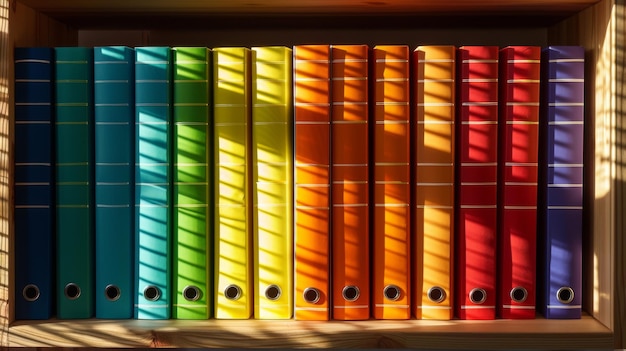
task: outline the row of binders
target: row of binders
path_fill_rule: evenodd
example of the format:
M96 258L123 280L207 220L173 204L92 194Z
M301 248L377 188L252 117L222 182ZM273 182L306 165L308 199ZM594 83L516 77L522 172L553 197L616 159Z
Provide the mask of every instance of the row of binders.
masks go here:
M413 51L402 45L301 45L290 47L217 48L195 47L72 47L15 49L15 168L14 173L15 319L133 318L144 319L289 319L310 320L535 318L537 310L547 318L581 318L584 94L584 50L579 47L420 46Z

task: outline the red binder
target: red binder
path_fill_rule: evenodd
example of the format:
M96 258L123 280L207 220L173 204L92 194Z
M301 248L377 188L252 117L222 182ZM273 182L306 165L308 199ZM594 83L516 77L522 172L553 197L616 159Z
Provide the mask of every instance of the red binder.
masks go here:
M370 319L370 296L369 289L370 281L369 258L369 225L368 206L369 200L368 91L368 47L364 45L339 45L331 47L332 63L332 120L331 124L332 164L331 174L332 182L332 262L333 319L344 320L355 320Z
M372 287L374 319L407 319L411 317L410 302L410 190L410 167L409 58L409 51L407 46L376 46L373 50L372 105L374 129L372 144L373 179L373 216L372 221L373 235L373 283Z
M540 70L541 48L533 46L514 46L502 49L500 53L500 84L499 149L498 184L499 188L498 211L498 251L499 255L498 290L498 313L501 318L535 318L536 272L537 193L538 161L538 133L540 90Z
M295 275L295 320L328 320L330 315L329 289L330 285L329 243L330 235L330 71L330 45L300 45L294 47L295 149Z
M462 319L494 319L496 299L496 270L497 170L498 104L498 58L499 48L495 46L465 46L459 48L457 62L459 66L458 72L457 155L458 172L457 177L457 202L456 217L457 239L456 268L457 276L456 288L457 293L456 308L457 316Z

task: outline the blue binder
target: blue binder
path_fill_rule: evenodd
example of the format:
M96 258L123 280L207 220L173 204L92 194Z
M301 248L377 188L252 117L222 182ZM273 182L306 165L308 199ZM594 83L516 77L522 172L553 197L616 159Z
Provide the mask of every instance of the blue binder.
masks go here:
M49 319L53 308L53 283L54 261L53 257L54 229L53 165L52 143L53 101L53 50L49 48L16 48L14 52L15 64L15 164L14 173L15 273L15 318L19 320L28 319Z
M56 275L57 317L61 319L89 318L94 316L94 241L93 170L93 49L85 47L64 47L55 49L55 99L56 121L55 125L56 191L57 270Z
M541 207L537 211L542 214L539 219L538 241L540 265L543 275L537 282L543 285L538 288L538 306L546 318L562 318L573 319L581 317L582 289L582 242L584 209L583 204L584 94L584 51L583 47L567 46L553 46L543 49L542 64L543 101L541 120L541 142L544 148L542 153L539 193Z
M118 46L94 47L94 83L95 119L95 179L96 223L95 236L96 258L96 282L95 287L96 305L96 318L117 319L132 318L134 297L134 117L134 70L135 54L132 48Z
M135 49L136 53L135 70L136 85L135 118L135 215L136 255L135 302L134 317L140 319L168 319L171 315L171 272L170 265L171 255L170 173L171 68L171 49L167 47L140 47Z

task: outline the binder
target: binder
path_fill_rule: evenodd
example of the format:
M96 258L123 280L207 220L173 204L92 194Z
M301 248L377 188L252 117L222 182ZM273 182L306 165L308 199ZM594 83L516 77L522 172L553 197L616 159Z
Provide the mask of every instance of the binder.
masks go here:
M498 198L498 314L501 318L526 319L535 318L536 278L537 191L538 161L538 137L541 48L536 46L511 46L500 50L500 88L499 125Z
M93 49L85 47L56 47L55 52L55 108L56 112L55 135L56 185L56 317L62 319L85 318L93 317L95 299L94 295L95 269L94 232L95 226L94 199L94 110Z
M134 317L138 319L168 319L171 315L171 213L170 209L171 191L170 143L171 137L170 129L171 113L171 49L167 47L136 47L135 52L135 253L135 286Z
M457 264L456 275L457 316L461 319L494 319L496 299L496 268L497 172L498 110L498 46L463 46L457 50L458 80L456 138L458 142L456 156L458 164L456 210L457 251L455 256Z
M413 269L414 269L413 312L416 319L431 319L448 320L453 317L454 284L454 230L455 120L456 48L452 46L419 46L413 53L413 72L415 113L414 136L414 187L412 187L414 203L413 210L413 226L415 235Z
M369 132L368 89L368 45L332 45L331 50L331 89L332 93L331 128L332 161L331 176L332 181L331 196L332 202L331 227L332 279L332 318L338 320L364 320L370 318L370 290L369 200Z
M576 319L581 317L582 287L582 243L583 219L586 212L583 202L584 142L584 48L575 46L549 46L542 51L542 105L540 119L540 147L542 151L540 162L540 213L538 246L542 249L539 253L541 278L537 280L541 285L538 289L538 307L546 318Z
M172 317L179 319L208 319L212 312L212 291L210 257L213 238L211 234L210 183L210 175L212 171L210 167L211 151L209 98L210 90L210 50L204 47L175 47L173 52L174 68L173 98L174 108L173 112L174 124L173 147L174 167L173 174L174 190L172 287L173 295Z
M120 46L94 47L94 91L95 113L95 242L95 318L116 319L133 318L134 286L134 188L134 66L135 56L134 49Z
M298 320L328 320L330 316L330 152L331 145L330 126L330 45L296 45L294 49L294 63L295 163L295 192L294 265L295 303L294 318Z
M372 195L373 277L372 287L373 303L373 316L377 319L407 319L411 318L410 299L410 283L411 279L410 260L410 135L409 72L409 50L407 46L399 45L379 46L373 48L372 106L373 114L372 152L370 160L373 164Z
M252 206L250 181L251 175L250 169L251 149L250 65L251 59L250 49L239 47L227 48L213 48L213 75L214 151L216 174L214 181L215 205L215 317L227 319L248 319L252 314L253 301L252 250Z
M292 134L293 122L291 88L292 90L292 49L283 46L252 47L252 133L254 225L253 237L254 245L254 314L256 319L288 319L292 317L293 307L293 165Z
M14 199L15 249L15 319L49 319L52 313L54 300L53 289L54 258L53 254L54 240L54 200L53 185L54 177L52 144L53 138L52 122L54 121L53 100L53 65L54 53L51 48L15 48L14 53L15 83L15 114Z

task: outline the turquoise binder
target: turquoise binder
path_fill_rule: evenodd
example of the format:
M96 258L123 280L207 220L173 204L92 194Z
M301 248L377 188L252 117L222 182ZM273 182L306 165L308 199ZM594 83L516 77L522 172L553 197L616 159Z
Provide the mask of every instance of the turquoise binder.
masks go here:
M95 127L95 175L96 227L95 231L96 263L95 313L97 318L116 319L133 318L134 288L134 219L134 122L134 68L135 54L132 48L118 46L94 47L94 69Z
M56 283L57 317L61 319L90 318L94 313L94 235L93 180L93 117L93 49L84 47L64 47L55 49L56 139L55 155L56 159L56 244L57 252Z
M135 51L135 180L135 275L135 300L134 317L140 319L168 319L171 313L170 268L171 223L170 206L171 193L170 178L170 153L171 83L171 51L169 47L137 47Z

